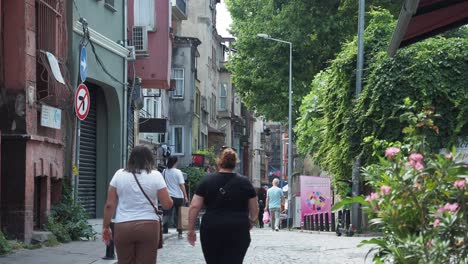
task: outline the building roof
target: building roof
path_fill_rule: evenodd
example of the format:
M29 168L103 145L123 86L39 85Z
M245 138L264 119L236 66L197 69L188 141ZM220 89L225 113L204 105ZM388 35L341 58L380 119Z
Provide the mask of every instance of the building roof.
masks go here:
M397 25L391 40L388 50L389 55L393 56L398 49L430 37L453 28L459 27L468 23L468 0L405 0L400 13Z

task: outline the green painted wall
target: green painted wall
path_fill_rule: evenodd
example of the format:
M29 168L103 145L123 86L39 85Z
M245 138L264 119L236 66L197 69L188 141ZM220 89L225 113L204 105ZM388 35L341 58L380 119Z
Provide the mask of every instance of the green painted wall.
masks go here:
M88 69L87 81L100 87L97 92L98 99L97 114L98 121L97 132L97 167L96 214L98 218L102 217L108 184L116 170L123 166L125 135L124 128L125 98L125 86L121 83L125 83L126 59L107 49L95 43L96 53L109 73L120 81L120 83L113 80L108 76L97 62L90 43L87 47ZM73 26L79 18L79 14L87 20L89 28L93 29L114 42L118 43L125 39L124 12L124 0L115 0L115 12L103 6L105 1L87 0L75 1L77 8L68 6L69 17L73 18L69 20L68 27L70 37L69 58L68 66L72 85L75 90L78 84L79 60L79 49L82 36L73 30Z

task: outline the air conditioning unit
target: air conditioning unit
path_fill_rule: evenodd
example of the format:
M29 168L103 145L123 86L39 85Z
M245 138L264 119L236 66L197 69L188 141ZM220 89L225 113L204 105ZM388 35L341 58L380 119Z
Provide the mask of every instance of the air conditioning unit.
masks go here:
M136 57L135 46L128 46L125 48L127 48L129 52L127 56L127 61L135 61L136 59Z
M133 29L133 46L135 47L135 51L137 55L140 54L144 54L144 55L148 54L148 34L147 27L145 26L134 26Z

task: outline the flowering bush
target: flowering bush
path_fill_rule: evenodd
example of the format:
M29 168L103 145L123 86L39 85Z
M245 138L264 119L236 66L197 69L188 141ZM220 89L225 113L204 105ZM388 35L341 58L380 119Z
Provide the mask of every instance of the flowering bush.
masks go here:
M371 224L377 225L382 233L382 237L368 240L362 243L377 245L371 250L374 255L374 262L380 263L468 263L468 215L465 211L468 207L466 180L468 173L468 169L465 164L458 163L454 160L455 150L448 154L438 154L430 151L424 143L424 134L418 132L429 127L434 133L438 133L437 128L429 119L433 116L433 110L426 111L424 115L406 113L410 124L405 130L408 134L407 141L403 143L396 143L391 147L386 149L384 157L380 157L380 162L363 169L363 174L371 188L375 191L366 197L355 197L346 199L335 205L334 209L346 204L357 202L363 204L363 209L368 212Z

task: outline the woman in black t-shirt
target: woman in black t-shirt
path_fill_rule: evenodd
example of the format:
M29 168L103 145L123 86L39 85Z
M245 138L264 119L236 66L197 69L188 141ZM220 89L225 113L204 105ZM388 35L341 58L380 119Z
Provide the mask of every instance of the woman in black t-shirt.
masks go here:
M239 176L233 171L238 161L236 152L231 147L223 150L218 159L217 163L219 171L218 173L208 174L199 185L192 200L189 212L189 229L187 234L189 243L193 246L196 240L195 225L195 220L201 208L206 206L206 212L203 217L200 229L200 236L203 253L207 264L238 264L242 263L250 243L250 230L257 219L258 213L258 204L255 190L252 185L246 177Z

